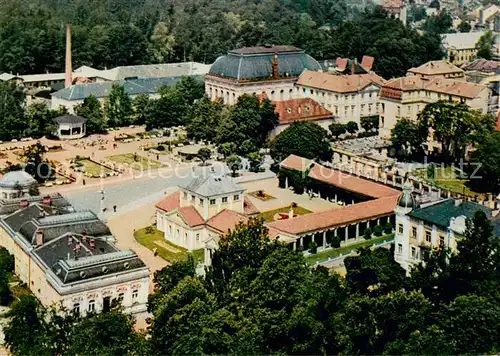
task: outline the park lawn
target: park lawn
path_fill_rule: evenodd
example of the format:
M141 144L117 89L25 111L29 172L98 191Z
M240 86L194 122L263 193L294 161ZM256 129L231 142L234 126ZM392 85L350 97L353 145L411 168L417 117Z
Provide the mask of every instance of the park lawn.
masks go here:
M440 187L456 193L463 194L470 196L480 195L480 193L473 191L468 187L469 183L468 179L457 177L454 167L441 167L437 166L435 170L435 177L431 178L427 176L427 169L420 169L412 172L417 176L422 178Z
M204 262L204 250L202 249L195 250L191 252L184 248L167 241L164 237L164 233L160 231L153 226L150 227L153 229L148 231L148 227L138 230L134 233L134 237L139 243L152 251L156 247L158 255L167 261L172 262L181 261L186 260L189 254L191 254L196 262ZM178 250L181 252L175 252L164 247L166 245L171 246L173 250Z
M107 158L119 164L127 165L136 170L141 170L156 169L166 167L158 161L138 155L136 155L134 160L134 153L126 153L128 154L123 154L108 156Z
M290 208L291 207L287 206L285 207L263 212L259 214L259 217L263 218L265 222L270 222L274 221L274 215L280 213L284 213L288 214ZM303 215L308 214L313 212L305 208L298 206L294 208L293 207L294 215Z
M107 175L113 172L110 169L100 165L87 159L76 161L82 164L83 164L84 172L92 176L99 176L102 174Z
M310 264L317 264L315 263L327 260L329 258L335 258L341 255L344 255L350 252L363 248L369 247L378 242L393 238L395 234L388 234L378 237L377 237L354 244L337 248L319 252L317 254L311 255L306 257L306 261Z

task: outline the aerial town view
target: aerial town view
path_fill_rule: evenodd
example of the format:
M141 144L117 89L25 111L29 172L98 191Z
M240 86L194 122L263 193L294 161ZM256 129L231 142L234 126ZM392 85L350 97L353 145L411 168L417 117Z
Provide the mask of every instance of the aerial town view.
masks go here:
M496 0L183 0L1 0L0 5L0 355L148 356L153 355L419 355L498 354L500 350L500 2Z

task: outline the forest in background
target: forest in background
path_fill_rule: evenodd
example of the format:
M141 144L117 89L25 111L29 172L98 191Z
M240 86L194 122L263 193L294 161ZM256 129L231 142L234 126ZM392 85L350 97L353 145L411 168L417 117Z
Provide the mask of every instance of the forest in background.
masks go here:
M65 23L73 24L73 68L86 65L101 69L124 65L131 65L185 61L192 60L210 64L219 56L234 48L266 44L291 44L302 48L318 60L342 57L360 58L364 53L376 56L375 69L386 78L404 74L407 68L441 57L439 36L430 30L421 35L389 17L381 9L366 1L341 0L179 0L5 0L0 3L0 71L19 74L59 72L64 70Z

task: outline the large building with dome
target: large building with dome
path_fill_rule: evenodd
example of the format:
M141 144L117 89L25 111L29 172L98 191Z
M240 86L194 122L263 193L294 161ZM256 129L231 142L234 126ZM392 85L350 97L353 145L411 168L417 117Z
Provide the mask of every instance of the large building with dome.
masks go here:
M207 96L213 100L222 100L225 104L234 105L237 101L238 97L244 94L260 94L264 92L270 100L289 100L293 98L294 84L304 70L321 71L321 66L315 59L300 49L293 46L275 46L267 45L258 47L250 47L232 50L227 55L219 57L214 63L205 78L205 88Z

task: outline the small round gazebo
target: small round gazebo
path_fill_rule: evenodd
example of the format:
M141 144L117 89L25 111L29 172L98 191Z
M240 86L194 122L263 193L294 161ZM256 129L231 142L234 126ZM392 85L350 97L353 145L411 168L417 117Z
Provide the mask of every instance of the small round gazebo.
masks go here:
M76 139L84 137L86 133L86 124L87 119L83 117L74 115L63 115L52 120L57 126L55 134L58 138L62 140L69 139Z

